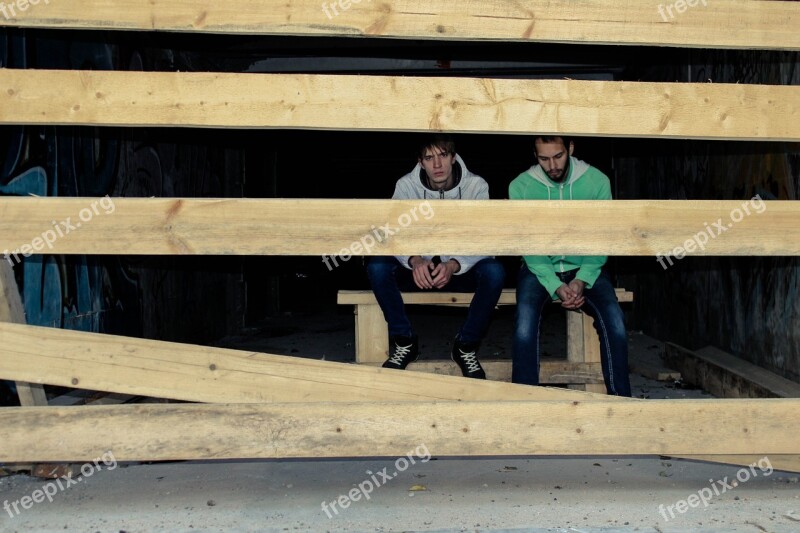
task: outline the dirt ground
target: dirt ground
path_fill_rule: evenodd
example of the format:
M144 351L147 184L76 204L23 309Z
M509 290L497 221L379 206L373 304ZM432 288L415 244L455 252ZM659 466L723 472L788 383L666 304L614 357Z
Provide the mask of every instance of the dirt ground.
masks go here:
M773 470L767 456L751 469L732 466L658 457L587 457L449 458L429 457L423 443L409 443L409 466L395 458L366 458L355 460L283 460L115 464L111 460L67 488L47 489L48 481L17 474L0 479L0 531L321 531L562 531L566 532L627 531L687 531L800 532L800 487L797 474ZM347 309L281 317L238 336L220 340L220 346L341 361L353 360L353 317ZM419 308L411 317L420 336L424 358L445 358L462 316L457 312ZM703 391L632 375L635 396L647 398L709 398ZM508 357L512 318L510 310L501 310L479 354L484 357ZM546 319L543 350L552 355L564 355L564 314L556 312ZM662 344L639 333L630 334L632 358L637 353L658 354ZM40 490L55 493L39 503L22 499Z

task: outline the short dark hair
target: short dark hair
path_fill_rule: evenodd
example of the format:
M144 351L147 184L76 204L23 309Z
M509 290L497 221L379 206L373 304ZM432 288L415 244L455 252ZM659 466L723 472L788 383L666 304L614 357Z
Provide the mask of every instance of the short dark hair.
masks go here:
M537 140L541 140L544 143L554 143L560 140L563 142L565 148L569 149L570 144L573 143L572 137L566 136L545 136L541 135L534 137L534 152L535 150L535 144Z
M446 153L446 154L455 155L455 142L450 135L438 133L436 134L428 135L421 140L418 146L418 151L417 155L420 160L425 156L425 152L429 149L438 149Z

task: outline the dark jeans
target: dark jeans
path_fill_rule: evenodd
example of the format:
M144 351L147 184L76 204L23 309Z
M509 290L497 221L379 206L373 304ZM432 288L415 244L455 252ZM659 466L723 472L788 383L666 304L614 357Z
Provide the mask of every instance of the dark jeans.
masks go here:
M591 288L584 290L585 303L580 309L594 319L594 326L600 337L602 370L608 394L631 397L631 391L628 370L628 349L627 338L622 311L617 300L613 286L607 274L602 273ZM551 304L552 298L533 273L523 264L519 272L517 290L517 305L513 352L512 382L533 385L539 385L540 343L540 327L542 315L546 306ZM577 274L577 269L557 274L563 282L569 283Z
M467 318L457 336L460 341L467 343L480 341L487 331L492 312L498 301L505 281L505 272L501 264L493 258L487 258L480 261L467 272L461 275L453 275L447 285L442 289L419 289L413 281L412 271L402 266L395 257L374 257L367 265L368 276L374 293L388 324L389 335L413 336L413 330L405 311L401 293L426 290L450 292L474 292L475 294L469 307Z

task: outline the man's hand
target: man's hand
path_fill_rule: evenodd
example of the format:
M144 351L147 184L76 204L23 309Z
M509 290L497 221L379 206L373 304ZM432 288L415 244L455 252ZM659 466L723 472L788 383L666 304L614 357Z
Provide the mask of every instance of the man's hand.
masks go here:
M450 259L445 263L441 263L435 267L431 274L433 278L433 286L438 289L442 289L450 280L453 275L460 270L460 264L455 259Z
M455 259L451 259L447 262L436 265L430 260L426 260L420 256L414 256L410 258L409 263L412 268L412 274L415 284L421 289L431 289L435 288L440 289L447 285L454 274L460 271L461 266Z
M575 303L576 309L581 307L585 301L583 294L586 284L587 283L583 281L578 279L574 279L569 283L569 287L577 297L577 301Z
M431 270L434 269L433 262L425 259L420 256L414 256L408 261L412 268L412 273L413 279L418 288L423 289L430 289L434 288L434 280L431 274Z
M556 293L561 300L562 307L573 310L579 308L583 303L583 297L578 295L570 285L562 284L556 291Z

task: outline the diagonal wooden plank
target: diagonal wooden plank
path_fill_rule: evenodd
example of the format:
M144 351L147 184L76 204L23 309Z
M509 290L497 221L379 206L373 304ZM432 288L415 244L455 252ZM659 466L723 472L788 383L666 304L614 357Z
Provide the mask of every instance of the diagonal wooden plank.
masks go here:
M274 402L328 402L402 400L462 400L607 399L604 395L575 395L569 390L519 385L415 372L402 371L307 359L58 329L0 323L0 343L6 352L0 360L0 378L119 393L202 402L251 403Z
M422 3L416 0L395 0L391 2L336 0L321 2L317 0L230 0L224 3L207 0L151 0L147 2L132 0L71 0L67 2L44 0L36 5L25 4L25 11L14 8L15 3L5 4L0 24L25 27L144 30L239 34L333 36L358 37L362 36L446 40L494 40L602 44L647 45L729 48L800 49L800 39L796 30L800 16L797 4L789 1L713 0L692 0L682 5L676 2L660 4L646 0L581 0L520 1L504 0L463 1L441 0L435 3Z
M88 460L110 450L118 461L197 459L252 458L400 456L422 444L435 456L538 455L798 454L800 429L795 422L800 399L764 399L760 400L669 400L629 401L401 402L314 404L212 404L194 405L180 404L23 408L0 408L0 461L63 461Z
M11 265L6 261L0 261L0 322L8 322L20 324L26 324L24 309L21 297ZM23 382L17 382L16 386L20 404L24 406L32 406L36 405L43 406L48 404L46 394L42 385ZM2 347L0 347L0 354L2 354Z
M673 258L661 260L665 268L678 261L674 249L693 243L692 237L706 235L704 247L687 248L686 255L800 255L800 240L784 228L800 227L800 203L791 201L762 202L759 212L750 207L750 216L741 211L748 201L682 201L660 200L563 201L464 200L450 201L246 199L170 199L114 198L115 210L84 217L89 220L81 224L80 219L97 200L84 198L35 198L1 197L0 202L0 250L31 253L38 243L38 253L134 255L315 255L319 254L386 255L416 254L497 255L557 254L580 255L658 255L673 251ZM74 228L51 240L52 249L43 241L55 235L53 220ZM392 235L376 234L377 227L386 225ZM562 235L579 233L582 239L564 239ZM739 222L729 222L734 211L742 216ZM708 238L709 231L721 233Z
M10 350L0 360L0 377L72 387L81 386L112 392L123 392L192 401L221 402L345 402L355 400L428 400L444 399L493 400L506 399L623 402L634 400L563 389L524 386L389 370L230 350L29 326L0 324L0 342ZM702 455L688 458L749 465L751 457ZM784 458L776 456L772 458L776 468L797 470L796 457Z
M135 72L112 71L4 70L0 70L0 124L226 127L233 128L281 128L386 131L446 131L482 133L529 133L637 137L754 140L800 140L800 87L771 85L664 83L552 80L275 74Z

